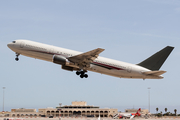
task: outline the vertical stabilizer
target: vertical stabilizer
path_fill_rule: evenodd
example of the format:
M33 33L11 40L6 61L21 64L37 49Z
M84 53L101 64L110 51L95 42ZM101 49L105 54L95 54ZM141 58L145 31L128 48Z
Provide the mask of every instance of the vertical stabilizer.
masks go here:
M158 70L159 70L167 58L170 54L174 48L175 47L168 46L166 47L153 55L137 65L144 67L153 71Z

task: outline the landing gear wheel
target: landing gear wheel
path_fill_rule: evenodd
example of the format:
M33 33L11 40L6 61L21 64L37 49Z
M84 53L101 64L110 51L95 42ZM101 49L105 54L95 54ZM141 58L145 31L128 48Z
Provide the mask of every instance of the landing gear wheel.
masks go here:
M81 74L80 77L83 78L85 76Z
M80 72L78 71L75 73L78 75L80 75Z
M19 61L19 58L15 58L16 61Z
M85 72L83 71L79 72L81 73L82 76L83 74L83 77Z
M20 54L18 53L16 53L16 57L15 60L18 61L19 61L19 58L18 58Z
M76 71L76 74L81 76L79 77L81 78L85 78L83 77L88 78L88 75L84 73L88 71Z
M88 75L86 74L83 75L85 76L83 77L88 78Z

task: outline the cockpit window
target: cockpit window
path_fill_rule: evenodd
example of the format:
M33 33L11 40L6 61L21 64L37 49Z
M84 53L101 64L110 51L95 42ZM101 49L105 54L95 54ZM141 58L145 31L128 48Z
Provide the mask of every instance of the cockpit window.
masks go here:
M16 41L11 42L14 43L16 43Z

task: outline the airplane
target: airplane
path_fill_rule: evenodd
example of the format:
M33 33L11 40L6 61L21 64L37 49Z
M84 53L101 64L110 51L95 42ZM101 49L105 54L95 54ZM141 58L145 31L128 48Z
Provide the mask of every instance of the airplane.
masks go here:
M97 120L102 120L100 118L100 114L99 112L99 116Z
M141 108L139 108L136 113L119 113L118 116L120 118L130 118L131 119L137 116L141 116L140 112L141 110Z
M162 74L163 74L167 71L159 70L167 58L174 48L175 47L168 46L156 53L150 57L143 61L138 64L133 64L119 61L107 58L101 57L98 55L105 50L101 48L99 48L95 49L84 53L59 47L57 47L50 45L45 44L32 41L28 40L20 39L19 40L15 40L8 44L7 45L11 50L15 52L16 56L15 60L18 61L19 59L19 55L22 55L51 62L61 65L61 68L65 70L72 71L76 71L76 74L80 76L80 78L88 78L88 73L86 72L91 71L112 76L121 78L125 78L144 79L142 80L149 79L161 79L163 78Z

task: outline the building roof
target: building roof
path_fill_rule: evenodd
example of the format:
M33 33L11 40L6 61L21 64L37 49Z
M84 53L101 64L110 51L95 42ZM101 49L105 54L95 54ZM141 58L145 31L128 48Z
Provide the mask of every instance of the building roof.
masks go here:
M58 109L71 108L86 109L87 107L88 109L91 108L100 108L97 106L87 106L89 105L85 106L77 106L79 105L75 106L69 105L70 106L66 105L61 107L55 107Z

